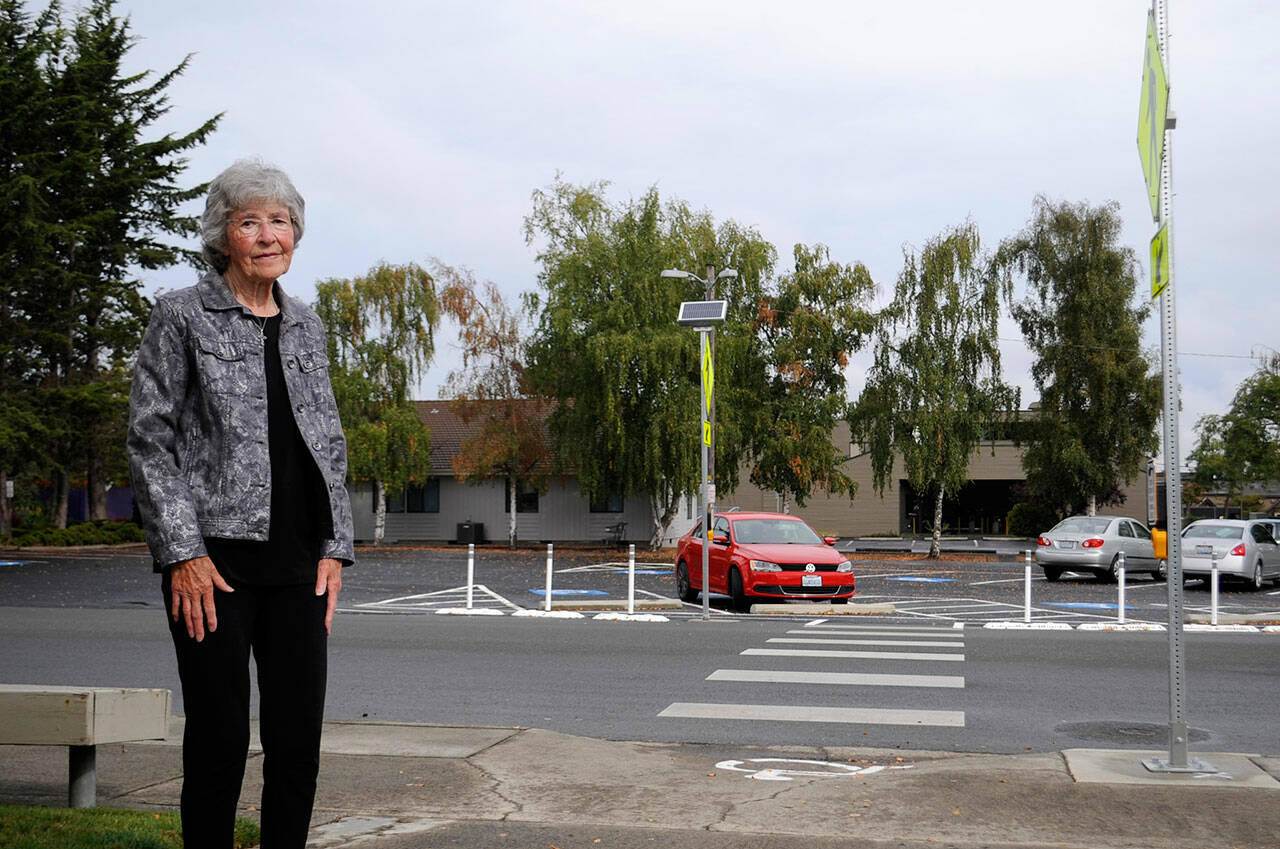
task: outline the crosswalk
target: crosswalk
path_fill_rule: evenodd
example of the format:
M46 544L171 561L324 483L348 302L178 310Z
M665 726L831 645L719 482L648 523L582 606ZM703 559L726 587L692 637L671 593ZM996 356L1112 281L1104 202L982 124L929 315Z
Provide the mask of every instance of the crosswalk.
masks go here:
M930 688L961 691L966 684L963 675L948 674L965 661L963 630L864 625L818 620L766 640L764 647L748 647L739 652L741 657L774 659L769 668L728 668L715 670L705 680L709 682L754 685L763 702L674 702L659 713L660 718L834 723L838 724L965 727L965 713L961 710L925 710L892 703L900 699L884 695L895 691L887 688ZM804 705L780 703L790 684L832 689L831 701L848 705L851 693L858 693L854 701L864 700L855 688L868 688L865 701L875 706ZM793 660L800 668L788 668L787 659ZM895 671L882 671L889 661ZM832 668L813 669L828 663Z

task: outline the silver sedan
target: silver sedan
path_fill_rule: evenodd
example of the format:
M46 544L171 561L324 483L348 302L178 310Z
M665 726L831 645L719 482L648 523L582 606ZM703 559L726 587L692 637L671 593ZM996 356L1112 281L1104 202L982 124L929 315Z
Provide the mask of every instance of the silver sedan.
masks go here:
M1215 559L1221 575L1245 580L1256 590L1261 589L1269 577L1280 585L1280 550L1267 522L1254 520L1201 520L1190 524L1183 530L1181 550L1184 576L1209 577Z
M1156 580L1163 579L1167 573L1166 561L1155 556L1150 529L1136 519L1125 517L1097 516L1074 516L1064 520L1048 531L1040 535L1037 541L1036 560L1042 567L1047 581L1057 581L1064 571L1091 572L1104 581L1116 581L1122 553L1127 572L1148 572Z

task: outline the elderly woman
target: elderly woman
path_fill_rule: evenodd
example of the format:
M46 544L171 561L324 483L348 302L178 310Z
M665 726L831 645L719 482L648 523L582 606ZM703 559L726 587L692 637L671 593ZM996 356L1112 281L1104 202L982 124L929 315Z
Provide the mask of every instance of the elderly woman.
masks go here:
M212 180L202 220L203 254L213 268L195 286L159 295L140 349L132 387L128 447L135 495L170 617L185 711L181 808L185 846L229 848L249 743L249 653L256 661L264 780L261 807L262 843L269 849L304 846L314 800L326 680L326 646L345 565L353 563L352 520L345 483L346 447L328 377L323 329L315 313L279 286L304 230L304 201L284 172L256 161L240 161Z

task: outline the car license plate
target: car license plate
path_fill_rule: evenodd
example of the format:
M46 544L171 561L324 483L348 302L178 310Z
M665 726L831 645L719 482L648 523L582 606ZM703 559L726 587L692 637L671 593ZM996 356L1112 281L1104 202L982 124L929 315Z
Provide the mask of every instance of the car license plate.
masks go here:
M1195 545L1195 551L1196 555L1203 556L1211 556L1213 549L1211 545Z
M1058 548L1069 549L1075 547L1075 540L1063 540L1058 542Z
M822 576L817 574L806 574L802 576L802 587L818 587L822 586Z

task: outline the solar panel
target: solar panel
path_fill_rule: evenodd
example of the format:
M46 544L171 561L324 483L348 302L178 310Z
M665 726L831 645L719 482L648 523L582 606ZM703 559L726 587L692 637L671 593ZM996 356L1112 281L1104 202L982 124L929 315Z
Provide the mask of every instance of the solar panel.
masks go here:
M693 327L705 327L715 324L724 322L727 314L727 301L721 300L714 300L710 301L690 301L682 302L677 322L680 326Z

